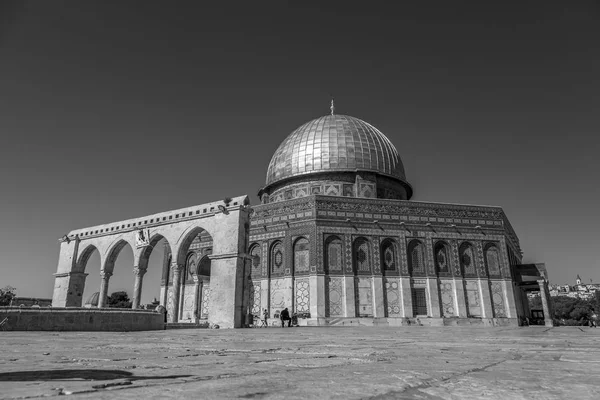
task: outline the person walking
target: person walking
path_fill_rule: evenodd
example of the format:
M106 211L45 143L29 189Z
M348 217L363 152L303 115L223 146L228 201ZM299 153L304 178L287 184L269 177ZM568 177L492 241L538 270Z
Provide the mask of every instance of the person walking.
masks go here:
M282 327L283 329L286 320L287 322L288 320L288 327L291 327L291 319L289 313L288 308L286 308L281 312L280 316Z
M264 309L263 313L263 317L261 327L268 327L268 320L269 314L267 310L268 309Z

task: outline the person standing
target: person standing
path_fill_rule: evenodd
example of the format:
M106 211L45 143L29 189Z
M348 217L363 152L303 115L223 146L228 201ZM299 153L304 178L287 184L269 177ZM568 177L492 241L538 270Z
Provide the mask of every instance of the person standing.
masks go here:
M288 322L288 327L291 327L291 319L289 313L288 308L286 308L281 312L280 316L282 327L283 329L286 319Z
M593 327L597 327L598 325L598 315L594 308L591 308L590 315L590 326Z

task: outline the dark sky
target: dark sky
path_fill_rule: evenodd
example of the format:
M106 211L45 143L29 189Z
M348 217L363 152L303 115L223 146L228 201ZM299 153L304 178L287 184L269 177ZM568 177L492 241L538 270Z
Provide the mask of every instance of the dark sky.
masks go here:
M380 128L398 148L417 200L503 206L520 238L526 261L546 262L552 283L573 283L575 275L600 283L598 188L600 111L600 8L595 1L549 2L346 2L299 2L291 7L282 2L20 1L0 2L0 286L14 285L21 296L51 297L58 254L58 238L70 230L244 194L255 195L264 182L267 165L278 144L301 123L328 113L330 96L336 97L336 112L361 118ZM131 249L127 249L117 263L120 284L131 293ZM88 280L96 286L99 266L90 263ZM158 294L156 285L144 284L145 295Z

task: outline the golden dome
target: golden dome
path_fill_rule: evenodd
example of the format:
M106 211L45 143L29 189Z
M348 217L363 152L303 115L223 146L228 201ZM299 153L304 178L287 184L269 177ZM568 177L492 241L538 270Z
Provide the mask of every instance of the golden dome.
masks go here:
M368 123L357 118L343 115L328 115L313 120L302 125L288 136L281 144L275 152L269 164L266 180L266 187L274 183L294 177L327 172L348 171L370 171L406 182L404 168L397 150L387 137L376 128Z

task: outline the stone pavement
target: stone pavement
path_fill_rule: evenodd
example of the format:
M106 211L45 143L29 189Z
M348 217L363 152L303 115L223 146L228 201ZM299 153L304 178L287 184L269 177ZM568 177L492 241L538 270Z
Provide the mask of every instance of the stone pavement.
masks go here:
M146 399L217 398L289 399L294 398L383 399L600 399L600 329L568 327L555 328L535 327L526 328L416 327L389 328L302 327L229 330L177 330L115 333L105 332L0 332L0 398L5 399L69 395L83 399L142 398Z

